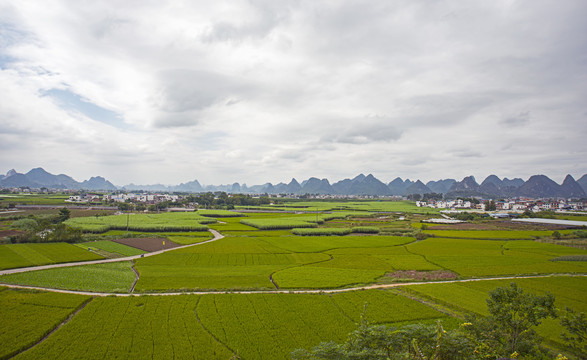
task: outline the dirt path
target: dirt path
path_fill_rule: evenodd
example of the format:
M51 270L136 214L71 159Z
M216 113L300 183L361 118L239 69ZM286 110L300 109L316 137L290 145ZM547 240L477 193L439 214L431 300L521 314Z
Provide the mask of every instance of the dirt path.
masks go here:
M0 275L11 274L31 271L51 269L54 268L68 267L84 265L108 263L134 260L139 258L152 256L161 254L166 252L209 243L223 238L225 237L215 230L210 229L209 231L215 236L212 239L197 243L166 249L145 254L119 258L90 261L77 262L54 264L12 269L4 270L0 271Z
M328 294L348 292L361 290L382 289L430 284L443 284L482 281L519 279L536 278L559 277L565 276L570 277L585 277L587 274L549 274L545 275L519 276L510 276L486 278L479 278L426 282L399 283L389 284L379 284L348 288L334 289L318 289L284 290L262 290L232 291L228 290L210 291L162 292L164 293L113 293L91 292L67 290L38 287L7 284L0 284L2 286L12 288L27 289L63 293L103 297L108 296L126 297L131 296L142 296L146 295L153 296L197 295L222 294L276 294L280 293L291 294L319 294L321 293Z

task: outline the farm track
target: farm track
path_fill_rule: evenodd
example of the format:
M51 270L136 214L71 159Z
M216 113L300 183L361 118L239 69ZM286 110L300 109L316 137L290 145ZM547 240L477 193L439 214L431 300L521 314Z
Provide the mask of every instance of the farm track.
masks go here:
M566 274L559 273L555 274L510 276L483 278L475 278L455 280L421 282L368 285L348 288L330 289L311 289L289 290L253 290L233 291L229 290L207 291L164 292L146 293L116 293L92 292L68 290L29 286L17 285L0 283L0 286L11 288L45 291L69 294L75 294L99 297L114 296L118 297L139 296L166 296L189 295L233 294L329 294L349 292L363 290L382 289L431 284L440 284L461 283L483 281L520 279L558 277L586 277L587 274Z
M21 268L9 269L0 271L0 275L19 273L39 270L43 270L55 268L78 266L83 265L87 265L107 263L126 261L133 261L142 258L161 254L166 252L209 243L223 238L225 237L215 230L210 229L209 231L215 236L212 239L197 243L185 245L173 248L161 250L145 254L119 258L98 260L77 262L54 264Z
M65 318L62 322L58 324L52 329L42 337L42 338L17 352L12 355L9 355L8 358L13 358L20 354L21 354L29 350L38 345L47 339L51 335L71 320L84 308L94 299L92 297L83 303Z

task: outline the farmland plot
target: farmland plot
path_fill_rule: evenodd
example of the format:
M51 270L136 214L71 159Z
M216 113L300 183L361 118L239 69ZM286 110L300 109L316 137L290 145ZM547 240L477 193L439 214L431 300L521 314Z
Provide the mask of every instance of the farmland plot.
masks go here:
M91 260L98 260L103 259L103 257L87 251L73 245L64 243L31 243L29 244L16 244L0 245L0 270L7 269L33 266L67 262L71 262Z
M482 281L448 284L429 284L410 287L410 290L446 304L481 315L488 315L486 301L489 292L498 287L509 286L513 281L526 292L543 295L546 291L554 295L556 300L555 304L557 308L562 309L570 307L579 312L587 312L587 277L549 277L547 278L535 278L508 280L500 280ZM559 336L563 329L557 320L547 319L537 329L538 333L560 346L561 342Z
M373 290L346 294L321 295L287 294L258 294L246 295L228 294L203 296L196 311L202 322L215 337L246 359L287 359L291 351L297 348L310 348L323 341L343 341L350 331L354 330L366 303L368 304L366 315L371 322L390 323L416 319L444 318L443 314L414 301L383 291Z
M66 267L26 272L4 275L0 276L0 282L10 284L15 284L51 288L98 292L128 292L133 284L135 277L131 261L110 263L85 265L72 267Z
M173 297L158 297L96 298L81 311L65 326L60 329L45 341L15 359L65 358L104 359L110 358L127 359L228 359L234 354L207 333L198 321L194 310L199 298L195 296L177 296Z
M319 253L300 254L290 253L272 253L257 244L248 245L244 243L240 246L230 245L229 241L224 241L225 247L212 243L207 246L188 248L148 258L138 259L136 267L141 277L136 287L136 291L159 291L167 289L226 289L275 288L268 277L275 271L297 265L327 260L330 256Z
M216 220L193 213L163 213L161 214L137 214L117 215L97 217L85 217L68 219L65 223L71 227L78 228L85 232L102 233L111 230L126 230L154 232L187 231L207 231L208 229L204 224L215 223Z
M145 251L111 241L107 240L99 240L101 241L96 241L80 243L75 245L83 249L93 248L103 250L109 252L116 253L125 256L129 256L138 255L146 253Z
M413 253L422 255L430 262L444 268L455 272L463 276L488 276L522 274L575 273L587 271L587 265L583 262L559 261L554 262L549 260L563 255L578 254L586 254L587 251L558 245L547 244L530 241L501 241L429 238L423 241L407 245L408 250Z
M0 332L0 358L7 358L33 345L63 321L77 308L90 299L90 297L77 295L13 290L0 287Z

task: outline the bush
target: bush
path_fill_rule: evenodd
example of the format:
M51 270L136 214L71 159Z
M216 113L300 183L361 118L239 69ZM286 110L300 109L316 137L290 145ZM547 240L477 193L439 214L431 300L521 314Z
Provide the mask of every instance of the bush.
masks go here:
M358 227L352 227L352 229L351 229L353 233L362 233L377 234L381 231L380 230L378 227L370 226L360 226Z
M10 226L10 228L26 231L35 231L38 227L39 225L37 221L31 218L25 218L23 219L17 220L13 222Z
M322 236L337 235L341 236L343 235L347 235L351 233L351 229L345 228L295 228L291 230L295 235L306 236Z

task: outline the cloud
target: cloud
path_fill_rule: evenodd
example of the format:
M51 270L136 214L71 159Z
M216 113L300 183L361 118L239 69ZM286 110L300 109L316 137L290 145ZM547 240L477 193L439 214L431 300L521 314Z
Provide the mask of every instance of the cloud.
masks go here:
M515 116L508 117L500 121L500 124L507 126L514 126L514 127L526 125L530 120L530 112L528 111L524 111L526 112L521 112Z
M94 168L120 183L174 183L195 178L208 183L280 181L311 176L344 178L371 172L388 182L396 176L427 179L465 176L476 171L514 177L548 170L554 173L586 172L585 157L587 78L587 24L583 18L587 5L583 0L531 2L460 2L411 0L362 2L290 1L173 2L167 3L133 1L122 4L111 0L89 3L56 0L50 3L13 2L0 4L0 85L4 92L0 107L0 139L3 144L0 167L61 166L66 173L74 162L79 173L95 174ZM76 101L54 101L47 91L68 92ZM540 159L535 153L550 155Z

